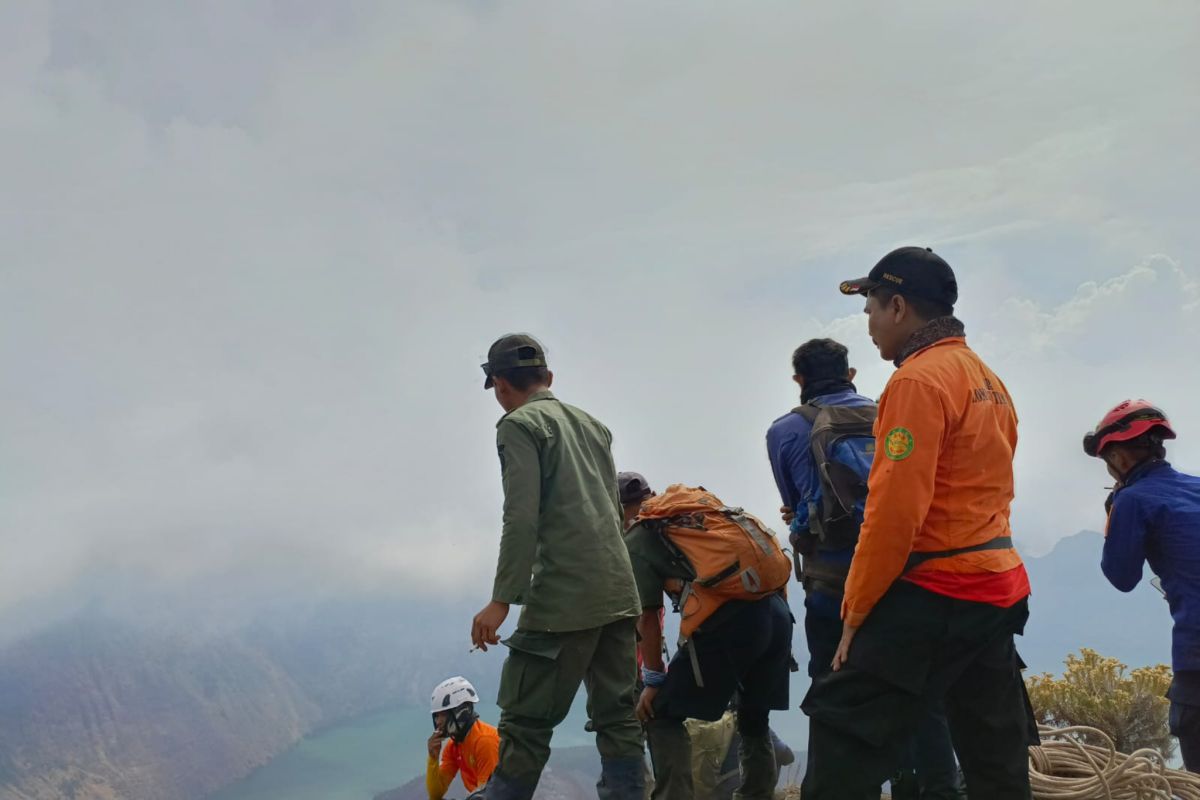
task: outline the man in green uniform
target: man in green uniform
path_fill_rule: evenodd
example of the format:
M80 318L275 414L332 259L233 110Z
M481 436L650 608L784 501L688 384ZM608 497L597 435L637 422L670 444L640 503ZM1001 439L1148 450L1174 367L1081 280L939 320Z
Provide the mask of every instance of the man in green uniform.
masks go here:
M505 499L500 552L491 601L473 620L472 641L483 650L500 642L497 632L513 603L523 607L516 631L504 644L511 648L502 672L498 701L501 710L499 763L487 788L487 800L529 800L549 756L553 728L567 716L581 681L588 692L588 710L603 765L598 790L600 800L642 800L644 780L642 730L634 714L636 670L636 621L641 609L628 553L622 540L622 514L608 428L583 411L558 401L549 390L554 376L548 370L543 347L530 335L508 335L491 345L485 365L485 389L492 389L505 414L496 427Z

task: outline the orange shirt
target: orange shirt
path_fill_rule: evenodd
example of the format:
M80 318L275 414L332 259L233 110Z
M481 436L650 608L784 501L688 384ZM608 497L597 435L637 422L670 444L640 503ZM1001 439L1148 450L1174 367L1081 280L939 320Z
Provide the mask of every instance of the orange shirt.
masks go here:
M496 728L478 719L461 745L449 739L443 747L440 766L436 759L428 758L426 782L430 800L441 800L457 775L461 772L463 784L468 792L474 792L488 781L498 762L499 738Z
M1009 518L1014 491L1012 463L1017 441L1017 415L1004 384L959 337L951 337L912 354L893 374L880 400L876 428L877 449L868 483L869 489L865 517L847 581L842 617L851 626L860 626L875 604L901 574L911 553L951 550L976 545L1011 533ZM1020 557L1014 549L976 552L927 561L907 575L910 580L942 594L1008 606L1028 594L1028 583Z

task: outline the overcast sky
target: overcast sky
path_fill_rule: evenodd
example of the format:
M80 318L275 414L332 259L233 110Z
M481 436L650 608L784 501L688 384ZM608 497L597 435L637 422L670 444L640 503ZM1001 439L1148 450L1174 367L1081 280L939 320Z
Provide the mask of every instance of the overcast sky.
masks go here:
M849 345L864 394L878 395L890 371L866 338L861 303L836 292L897 244L931 245L957 269L970 341L1008 383L1022 419L1014 529L1026 553L1044 552L1061 536L1102 525L1103 468L1080 454L1082 432L1125 395L1148 395L1172 413L1183 440L1171 448L1179 465L1200 469L1198 197L1200 174L1200 13L1193 2L906 3L865 15L843 4L771 3L221 2L26 2L0 4L0 611L113 572L166 588L284 575L300 587L439 585L487 599L499 528L500 492L493 426L500 413L477 367L494 337L515 330L534 332L548 345L559 396L594 413L613 429L619 467L643 471L653 483L696 482L776 523L778 502L762 443L769 422L796 404L789 353L808 337L832 334Z

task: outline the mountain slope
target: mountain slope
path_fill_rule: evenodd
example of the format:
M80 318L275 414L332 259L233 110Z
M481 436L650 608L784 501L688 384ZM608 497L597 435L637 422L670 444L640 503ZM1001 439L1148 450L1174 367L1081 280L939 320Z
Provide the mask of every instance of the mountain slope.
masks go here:
M440 634L425 623L430 611L407 600L375 597L327 604L300 612L266 615L240 629L206 633L129 624L94 614L55 626L0 650L0 800L163 800L197 800L233 782L276 757L313 730L388 706L425 700L429 688L445 677L445 665L466 652L453 633ZM480 674L481 691L494 686L494 675ZM467 612L452 610L454 618L470 619Z
M1083 532L1060 540L1052 552L1043 557L1028 559L1027 566L1033 591L1030 601L1030 620L1024 637L1018 639L1018 648L1033 672L1060 672L1066 654L1088 647L1136 666L1170 662L1170 642L1171 620L1168 607L1161 595L1149 583L1150 573L1132 593L1124 594L1112 587L1101 573L1100 564L1103 536L1093 532Z
M0 662L0 745L8 786L0 789L0 797L59 798L128 798L197 797L215 789L231 774L241 774L268 760L312 728L321 713L288 675L262 653L234 640L211 641L198 645L113 624L97 625L80 622L43 634L6 650Z

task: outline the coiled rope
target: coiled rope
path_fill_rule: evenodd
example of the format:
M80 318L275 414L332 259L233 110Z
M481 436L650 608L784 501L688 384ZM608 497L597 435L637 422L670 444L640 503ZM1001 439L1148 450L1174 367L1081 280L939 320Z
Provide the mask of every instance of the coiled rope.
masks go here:
M1152 749L1143 749L1130 754L1118 753L1110 736L1097 729L1081 726L1062 728L1038 726L1044 744L1030 748L1030 775L1034 800L1195 800L1200 800L1200 776L1185 771L1168 769L1160 753ZM1086 744L1078 739L1081 734L1093 741L1101 741L1102 745Z

